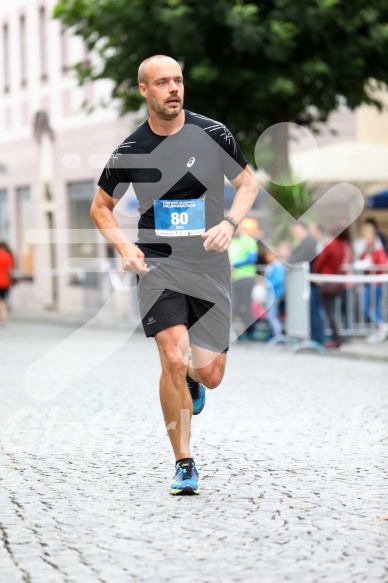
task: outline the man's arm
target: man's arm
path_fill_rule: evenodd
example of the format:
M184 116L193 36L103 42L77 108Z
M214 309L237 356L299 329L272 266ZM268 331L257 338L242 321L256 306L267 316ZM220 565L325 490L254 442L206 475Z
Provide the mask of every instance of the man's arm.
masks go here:
M234 179L230 181L235 188L236 192L232 206L228 215L232 217L236 222L240 224L242 220L246 217L252 206L258 194L258 186L248 166L246 166L244 170ZM205 238L204 246L205 250L215 250L221 252L227 250L230 244L234 230L232 225L226 221L222 221L203 234L202 237Z
M115 203L113 197L108 195L102 188L99 188L91 205L90 216L103 236L111 243L122 257L122 261L123 269L138 274L148 272L149 270L144 260L144 253L135 245L129 241L121 231L113 214Z
M236 188L236 194L232 206L228 215L235 219L238 224L245 218L252 207L258 193L258 185L253 177L248 165L235 179L231 180L232 185Z

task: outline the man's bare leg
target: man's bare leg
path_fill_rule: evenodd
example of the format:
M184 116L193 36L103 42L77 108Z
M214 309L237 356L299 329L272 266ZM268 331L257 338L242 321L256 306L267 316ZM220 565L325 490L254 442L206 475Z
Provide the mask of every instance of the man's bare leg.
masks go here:
M192 346L192 360L189 361L188 374L191 379L201 383L206 387L210 389L216 388L221 382L225 371L226 361L226 353L218 353L193 345Z
M188 374L191 379L202 383L208 388L212 389L217 387L223 378L226 362L226 353L219 354L196 346L192 346L193 367L189 362L188 356L190 348L189 339L185 325L176 325L159 332L155 338L158 346L162 368L162 373L160 381L160 397L165 423L176 460L187 457L192 457L190 451L190 429L193 406L191 397L187 386L186 375ZM201 367L201 364L209 362L209 355L213 358L212 362ZM187 339L182 343L182 336Z
M178 348L178 342L182 335L186 333L186 325L176 325L159 332L155 337L159 351L162 369L160 384L160 397L165 423L176 460L184 458L191 458L190 445L190 429L193 406L191 397L186 382L189 349L188 338L183 348Z
M225 369L226 354L212 353L213 359L209 366L209 354L196 346L192 346L193 364L206 364L197 371L189 367L189 337L185 325L176 325L156 334L155 338L158 346L162 369L160 384L160 398L166 426L177 464L175 479L170 488L170 494L199 494L198 483L198 473L190 449L190 428L193 411L193 401L198 404L196 398L187 384L187 375L189 371L199 380L206 382L210 387L214 388L220 383Z

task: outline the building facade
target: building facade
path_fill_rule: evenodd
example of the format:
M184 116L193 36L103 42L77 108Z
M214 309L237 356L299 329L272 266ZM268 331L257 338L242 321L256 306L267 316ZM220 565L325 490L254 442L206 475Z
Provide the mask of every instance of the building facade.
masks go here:
M91 58L80 39L61 30L60 22L51 19L55 0L14 0L13 3L0 3L1 50L0 75L0 239L7 242L14 254L19 283L12 288L11 303L13 310L57 310L79 313L92 304L97 307L101 299L101 276L92 272L82 273L82 264L79 272L70 272L66 266L72 257L81 260L107 256L107 246L92 224L89 217L90 204L96 190L100 173L111 153L139 122L138 113L119 117L118 104L112 103L107 107L102 106L103 101L109 103L111 86L109 81L99 81L80 88L70 65L83 59ZM84 232L83 240L75 235L75 229ZM85 297L85 283L89 293Z

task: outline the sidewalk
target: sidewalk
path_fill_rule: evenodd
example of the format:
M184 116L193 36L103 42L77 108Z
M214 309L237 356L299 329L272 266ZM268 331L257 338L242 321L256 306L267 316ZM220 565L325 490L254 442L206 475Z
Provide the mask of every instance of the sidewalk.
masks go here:
M113 330L127 330L136 328L140 325L134 317L114 321L106 319L92 322L90 315L74 314L69 314L61 312L50 311L42 312L20 312L16 313L10 313L10 321L31 323L50 324L62 326L69 326L75 328L83 326L88 322L90 326L98 328ZM356 337L342 345L340 349L335 349L326 351L330 356L383 361L388 361L388 339L384 342L380 344L368 344L363 337ZM265 344L257 343L257 346L266 346Z
M379 344L369 344L362 338L355 338L351 342L342 344L339 350L331 350L330 354L334 356L343 356L361 359L388 361L388 339Z

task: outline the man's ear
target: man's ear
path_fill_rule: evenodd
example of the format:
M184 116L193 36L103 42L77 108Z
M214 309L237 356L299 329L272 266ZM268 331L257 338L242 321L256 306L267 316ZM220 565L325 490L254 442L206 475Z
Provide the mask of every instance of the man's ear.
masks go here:
M144 83L140 83L139 86L139 90L140 94L144 97L146 97L147 93L147 87Z

